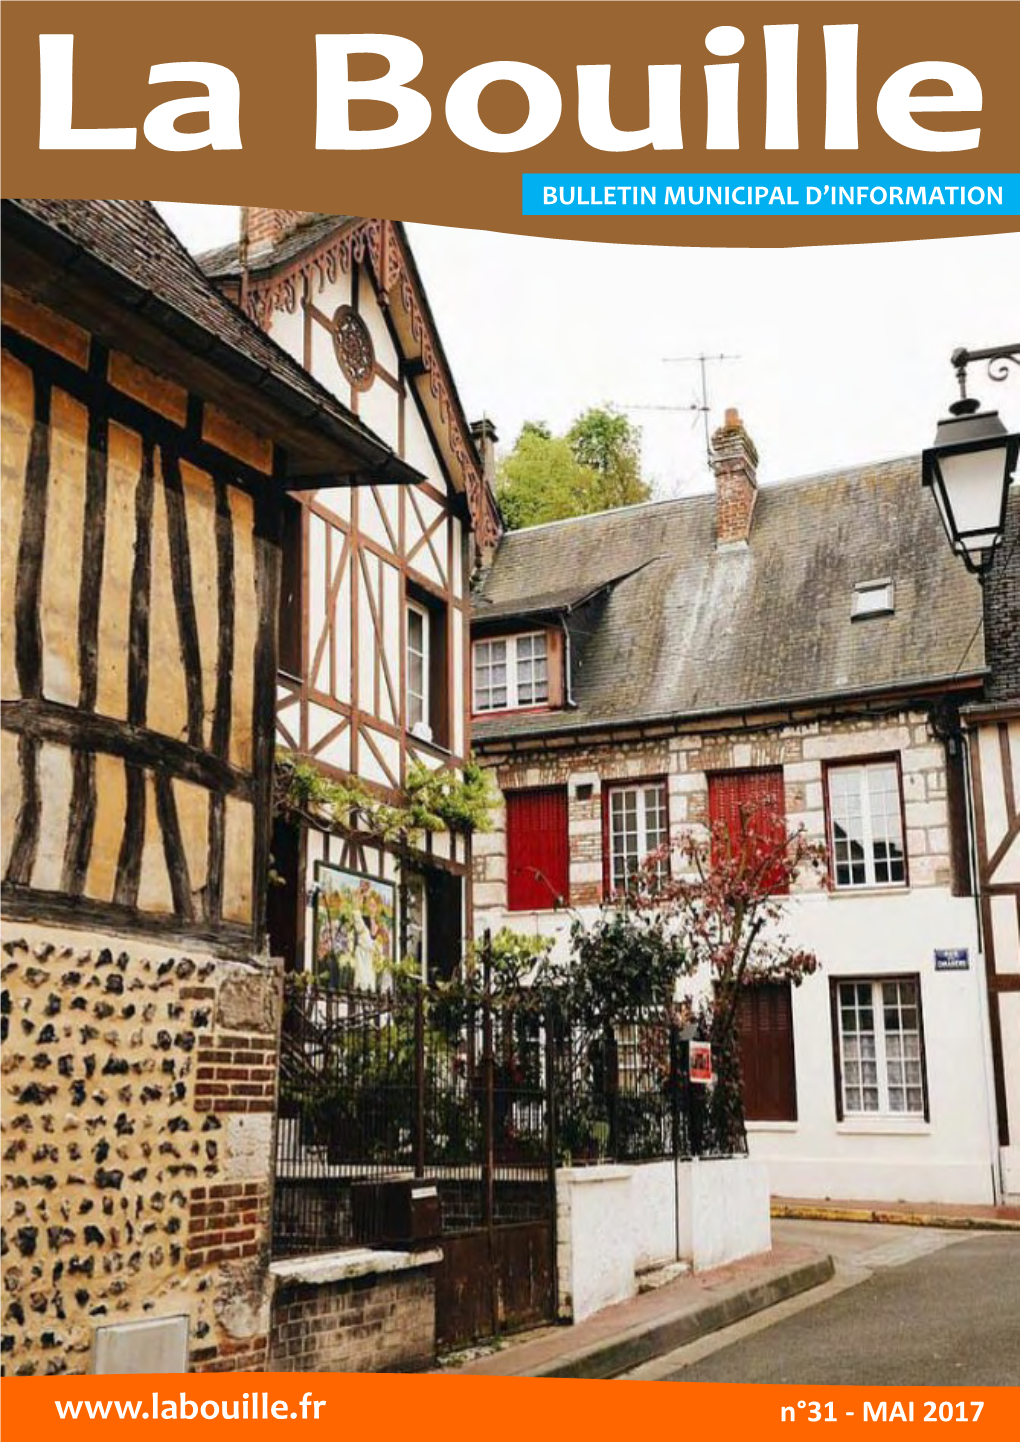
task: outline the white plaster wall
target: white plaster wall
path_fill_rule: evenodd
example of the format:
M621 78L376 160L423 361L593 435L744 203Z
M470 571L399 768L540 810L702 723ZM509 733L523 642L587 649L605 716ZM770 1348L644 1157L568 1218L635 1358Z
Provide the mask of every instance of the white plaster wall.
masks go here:
M304 314L300 304L293 313L279 310L272 314L271 338L302 365L304 357Z
M632 1171L631 1200L634 1228L634 1265L638 1272L673 1262L690 1254L683 1246L685 1229L682 1223L678 1226L678 1200L684 1195L680 1176L687 1163L668 1161L635 1164Z
M682 1164L679 1170L682 1251L690 1260L695 1271L706 1270L771 1249L770 1199L768 1171L763 1164L743 1158L701 1159L696 1158Z
M789 912L791 938L819 955L823 968L792 994L799 1115L795 1124L754 1124L750 1129L751 1156L768 1163L773 1192L796 1196L981 1203L993 1200L993 1139L987 1069L982 976L973 903L940 890L864 896L833 895L796 898ZM920 982L930 1120L919 1117L849 1117L837 1122L829 981L846 976L877 977L915 973ZM971 965L967 972L935 972L935 948L967 948Z
M1000 1020L1007 1106L1011 1129L1010 1134L1011 1145L1000 1149L1001 1187L1007 1199L1013 1201L1020 1199L1020 993L999 993Z
M631 1209L631 1168L608 1166L557 1170L557 1263L561 1315L577 1322L603 1308L633 1296L637 1290L634 1237Z
M359 273L359 286L358 295L360 315L368 330L373 342L377 361L392 376L396 376L399 366L398 354L376 297L375 290L363 269Z
M770 1200L766 1168L744 1157L616 1166L557 1169L557 1257L561 1315L577 1322L603 1308L628 1299L636 1294L638 1273L684 1258L700 1271L771 1249Z

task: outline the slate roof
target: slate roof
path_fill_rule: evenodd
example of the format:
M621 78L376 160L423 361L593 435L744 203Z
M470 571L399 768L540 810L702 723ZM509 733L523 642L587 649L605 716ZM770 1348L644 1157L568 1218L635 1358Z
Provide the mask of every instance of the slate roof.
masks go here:
M642 505L506 534L473 604L476 635L493 615L526 614L554 576L571 576L576 589L595 591L626 570L604 597L570 616L575 708L476 719L475 742L655 720L671 720L846 698L979 677L985 668L980 587L949 550L931 497L922 489L918 456L760 487L748 546L716 549L714 493ZM895 583L895 614L850 620L854 585L887 577Z
M117 291L122 304L164 328L196 354L223 369L313 430L346 447L381 481L413 481L420 478L384 442L218 291L149 202L129 200L68 200L24 199L3 201L4 226L39 251L48 240L53 259L70 273Z

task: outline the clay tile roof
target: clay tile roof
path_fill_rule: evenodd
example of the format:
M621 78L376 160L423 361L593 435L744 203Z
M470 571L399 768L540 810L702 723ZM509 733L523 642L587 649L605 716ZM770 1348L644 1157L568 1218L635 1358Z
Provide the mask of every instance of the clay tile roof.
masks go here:
M911 457L760 487L748 546L716 549L714 495L707 494L622 509L506 534L482 582L473 609L478 629L494 614L526 613L529 598L546 593L550 575L570 575L577 590L594 592L624 571L632 572L571 618L575 708L476 720L475 741L825 701L982 676L985 667L980 588L949 550L932 499L921 487L919 458ZM851 620L854 585L883 577L894 580L894 614Z

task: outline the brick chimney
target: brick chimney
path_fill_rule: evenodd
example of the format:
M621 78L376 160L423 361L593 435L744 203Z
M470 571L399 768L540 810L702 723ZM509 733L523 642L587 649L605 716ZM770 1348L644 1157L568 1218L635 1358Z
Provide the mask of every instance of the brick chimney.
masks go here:
M757 491L757 473L758 453L742 422L737 409L727 408L723 424L713 433L711 467L715 478L716 492L717 545L721 547L748 543Z
M249 255L254 255L268 250L290 235L316 212L258 207L242 207L240 220L242 249L246 249Z

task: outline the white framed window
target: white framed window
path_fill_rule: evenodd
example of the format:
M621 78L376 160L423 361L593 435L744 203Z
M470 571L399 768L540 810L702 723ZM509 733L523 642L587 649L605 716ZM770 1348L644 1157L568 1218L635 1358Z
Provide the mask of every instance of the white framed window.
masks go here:
M407 725L410 730L428 730L430 726L429 687L430 657L429 652L429 614L423 607L413 603L407 603Z
M829 814L829 837L834 885L841 889L902 886L907 883L899 770L894 760L862 764L830 766L827 771Z
M668 816L666 786L664 782L649 782L634 785L614 786L608 789L608 835L607 840L611 889L615 893L625 890L631 878L640 868L648 856L668 840ZM668 873L668 866L663 862L658 869L663 879Z
M917 978L849 980L835 982L838 1039L837 1058L842 1116L883 1115L923 1117L927 1114L919 983Z
M473 647L474 681L474 712L482 712L544 705L548 700L548 643L545 631L476 641Z

